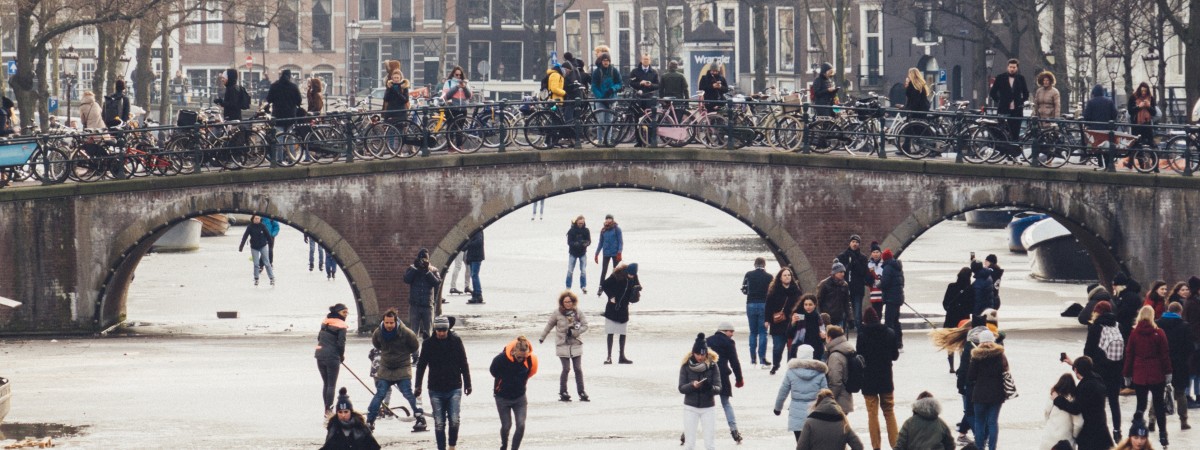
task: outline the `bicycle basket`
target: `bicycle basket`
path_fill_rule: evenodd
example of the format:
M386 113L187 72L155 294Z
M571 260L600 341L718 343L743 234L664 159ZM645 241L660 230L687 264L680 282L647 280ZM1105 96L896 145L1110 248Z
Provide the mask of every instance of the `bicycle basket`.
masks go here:
M786 105L781 108L784 113L797 113L803 110L802 106L803 98L798 92L784 96L781 101Z

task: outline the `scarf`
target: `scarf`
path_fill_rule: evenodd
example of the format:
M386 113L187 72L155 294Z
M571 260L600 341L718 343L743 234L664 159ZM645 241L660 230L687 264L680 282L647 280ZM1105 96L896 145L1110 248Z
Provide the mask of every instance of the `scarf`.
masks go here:
M383 340L387 341L391 341L397 339L399 334L399 324L395 329L389 332L385 327L381 326L380 329Z
M614 221L610 223L612 224L611 225L607 224L603 225L601 232L604 232L616 227L617 223Z
M1136 117L1137 124L1150 124L1152 117L1150 110L1151 95L1147 95L1143 96L1138 94L1135 98L1135 105L1139 110Z
M703 362L695 362L694 358L689 358L688 369L696 373L703 373L709 370L710 366L707 359Z

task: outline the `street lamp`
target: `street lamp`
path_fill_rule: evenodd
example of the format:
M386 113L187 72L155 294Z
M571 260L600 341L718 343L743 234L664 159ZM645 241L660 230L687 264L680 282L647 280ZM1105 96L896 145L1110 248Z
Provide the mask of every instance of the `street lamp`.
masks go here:
M70 127L71 119L71 103L73 99L73 89L75 84L78 71L79 56L72 45L62 57L64 61L62 79L65 86L66 118L66 125Z
M991 70L992 70L996 53L994 50L989 48L984 50L984 57L985 67L990 75Z
M357 88L359 75L358 44L359 34L361 30L361 25L356 21L352 21L347 26L347 36L350 42L349 56L350 60L348 68L350 79L349 83L350 87L348 95L349 100L348 103L352 106L356 103L354 95Z
M120 75L120 79L126 79L128 67L129 62L130 64L131 58L125 55L122 55L119 60L120 61L120 65L118 69Z
M1157 67L1157 63L1160 59L1159 55L1153 52L1143 56L1142 58L1147 75L1151 85L1151 89L1153 90L1157 87L1156 83L1158 76Z
M1074 54L1074 64L1077 69L1078 93L1081 104L1086 101L1090 86L1088 81L1090 73L1091 54L1078 52Z
M1123 57L1121 53L1114 52L1105 54L1104 56L1108 73L1110 77L1110 94L1113 100L1116 101L1115 88L1115 82L1119 69L1119 64Z

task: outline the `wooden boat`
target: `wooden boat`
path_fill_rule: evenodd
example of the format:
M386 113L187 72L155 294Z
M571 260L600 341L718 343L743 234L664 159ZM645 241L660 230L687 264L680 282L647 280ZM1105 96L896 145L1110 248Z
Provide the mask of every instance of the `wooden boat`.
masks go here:
M201 223L202 227L201 236L205 237L224 236L230 226L228 218L223 214L212 214L203 216L196 217Z
M173 226L156 241L151 248L151 252L184 252L199 250L202 225L200 220L194 219L189 219Z
M1036 279L1044 281L1082 283L1094 282L1098 279L1094 264L1090 255L1067 228L1055 220L1042 220L1028 227L1022 235L1021 242L1028 252L1031 266L1031 275Z

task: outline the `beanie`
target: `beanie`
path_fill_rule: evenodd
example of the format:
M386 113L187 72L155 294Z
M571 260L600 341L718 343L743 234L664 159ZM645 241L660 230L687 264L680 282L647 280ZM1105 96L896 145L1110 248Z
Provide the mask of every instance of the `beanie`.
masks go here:
M893 259L893 253L891 249L884 249L882 253L882 259L885 261Z
M878 312L872 307L870 308L863 308L863 314L862 321L864 325L875 325L880 323L880 318Z
M814 349L812 346L805 344L797 347L796 355L796 359L813 359Z
M445 316L437 316L433 321L433 330L449 330L450 326L450 320Z
M717 331L735 331L735 329L731 322L727 321L722 321L718 326Z
M990 254L985 257L985 260L994 265L998 263L998 259L996 255L994 254Z
M1127 275L1123 272L1119 272L1113 277L1112 284L1113 286L1119 285L1123 286L1128 285L1129 279Z
M1200 277L1192 276L1188 279L1187 283L1192 292L1193 296L1197 296L1200 295Z
M339 394L336 405L336 410L339 411L344 410L348 410L353 411L353 408L345 387L339 389Z
M994 343L996 338L994 334L989 330L983 330L978 333L978 340L980 344L987 343Z
M859 235L855 234L850 237L850 241L855 242L861 242L861 238Z
M836 274L840 272L846 272L846 269L844 265L839 261L835 260L832 267L831 271L831 275Z
M876 241L872 241L870 245L870 249L872 252L877 251L881 251L880 244Z
M992 308L986 308L981 314L987 323L996 324L998 323L998 311Z
M1134 420L1133 424L1129 430L1128 436L1132 437L1136 436L1141 437L1148 437L1148 432L1147 428L1145 424L1142 420Z
M627 266L626 271L627 274L635 276L638 274L638 264L636 263L632 263Z
M708 350L704 334L699 332L692 347L692 354L698 354L707 355Z

